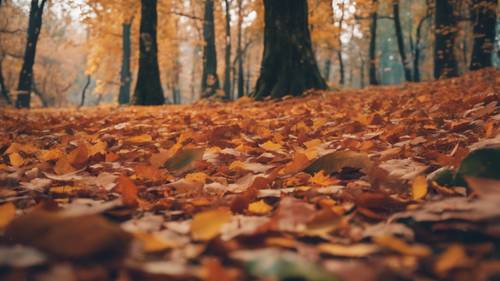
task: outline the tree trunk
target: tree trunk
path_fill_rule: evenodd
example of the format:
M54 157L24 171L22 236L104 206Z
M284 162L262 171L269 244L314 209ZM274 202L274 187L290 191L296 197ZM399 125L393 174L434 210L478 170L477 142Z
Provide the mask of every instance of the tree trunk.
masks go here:
M400 9L399 0L393 0L393 12L395 31L398 47L399 52L401 61L403 66L405 79L407 81L412 81L411 69L409 61L406 56L406 50L405 50L403 34L401 25L400 14Z
M130 103L131 76L130 64L131 54L131 23L122 23L122 61L120 77L120 87L118 101L121 105Z
M231 71L231 29L230 24L231 20L230 11L230 0L224 0L225 6L225 12L226 16L225 29L226 33L225 42L225 66L224 85L223 85L225 96L227 100L231 99L231 79L230 75Z
M140 43L139 66L137 82L135 90L134 99L133 103L137 105L161 105L165 101L161 84L157 53L157 0L141 0L141 12L140 35Z
M214 11L214 0L206 0L205 3L204 24L204 28L203 32L204 38L203 63L202 80L202 97L206 98L207 97L212 96L216 94L217 89L219 89L219 80L217 74L217 61L215 43Z
M338 44L337 56L339 63L340 81L340 85L344 85L345 83L345 75L344 64L342 56L342 43L341 39L343 24L345 13L345 5L343 1L342 0L341 7L341 16L339 21L339 25Z
M492 66L492 55L494 48L495 37L496 19L497 0L472 0L472 9L474 39L472 57L470 67L470 71Z
M266 97L279 98L290 94L296 96L301 95L306 89L326 89L327 85L321 76L313 53L310 33L308 27L308 11L307 0L290 0L284 1L268 0L264 0L265 14L264 47L264 53L261 65L261 72L257 82L255 90L251 95L257 99L261 99Z
M91 81L91 77L92 76L88 75L87 76L86 82L82 91L81 97L81 101L79 107L85 106L83 105L85 104L86 92L87 90L90 85Z
M12 103L12 102L10 98L9 91L6 86L3 74L3 60L0 60L0 84L2 97L6 100L6 101L10 106Z
M31 0L31 4L29 16L28 31L23 63L18 84L18 95L16 101L16 107L21 108L29 108L30 104L33 74L33 67L36 55L36 49L40 32L41 31L43 10L46 2L46 0Z
M430 13L427 13L426 17L421 18L418 24L416 32L416 41L414 53L413 70L413 80L416 82L420 82L421 79L420 74L420 62L422 43L421 44L422 31L423 25L428 18L430 18Z
M242 0L238 0L238 12L237 43L238 68L237 85L237 97L239 98L244 96L244 90L243 83L244 85L243 66L243 62L242 39L242 27L243 19Z
M376 41L378 13L377 11L378 7L378 3L377 0L373 0L372 3L373 4L371 16L370 34L369 53L369 85L378 85L377 77L376 62Z
M458 76L458 67L454 51L454 47L457 30L454 9L455 0L435 0L435 37L434 60L434 77L437 79Z

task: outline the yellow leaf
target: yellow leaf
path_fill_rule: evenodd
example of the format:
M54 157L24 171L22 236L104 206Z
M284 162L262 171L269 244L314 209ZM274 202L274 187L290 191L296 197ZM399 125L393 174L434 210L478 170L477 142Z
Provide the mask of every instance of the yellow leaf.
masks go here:
M191 234L194 240L210 240L220 234L221 227L228 222L229 222L232 216L231 212L228 209L222 208L219 209L211 210L195 214L192 221L191 228Z
M425 257L430 255L433 253L429 247L422 245L413 245L409 244L404 241L399 239L392 236L378 236L373 238L375 242L379 245L395 251L408 256Z
M418 200L423 199L426 195L428 191L428 187L427 180L425 176L417 176L414 180L412 186L412 196L414 200Z
M325 172L322 170L317 173L313 174L315 175L309 179L309 182L313 184L316 184L322 186L327 186L332 185L338 183L338 180L331 178L327 175L326 176Z
M137 232L133 232L133 236L142 243L143 249L146 253L153 253L163 251L172 248L176 246L176 244L163 238L158 235L153 234L155 233Z
M10 164L15 167L21 167L25 162L23 158L19 153L15 152L9 155Z
M45 150L41 152L38 158L43 161L57 160L58 159L63 156L63 152L61 150L57 149L52 149L50 150Z
M323 243L318 246L319 251L323 253L335 256L348 257L364 257L380 251L380 247L376 245L364 243L349 245L334 244L328 243Z
M465 250L462 245L457 244L453 244L444 252L438 257L438 259L434 265L434 269L437 274L442 275L446 274L450 270L457 267L462 266L468 263L468 258L466 254Z
M268 141L261 145L260 146L260 147L266 150L271 151L278 151L283 147L279 144L275 143L271 141Z
M49 189L49 193L62 194L67 194L81 189L80 187L70 186L59 186L57 187L53 187Z
M191 173L186 175L185 178L187 181L194 182L205 183L207 178L208 178L208 175L202 172L194 172L196 173Z
M268 205L264 200L260 200L249 204L248 206L248 210L253 213L258 214L265 214L269 213L272 209L272 206Z
M319 139L314 139L306 142L304 142L304 145L308 148L314 148L320 145L323 142Z
M16 212L16 209L13 203L10 202L5 204L0 205L0 230L3 230L12 220L15 216Z
M139 135L128 138L127 142L138 144L136 143L143 143L152 141L152 139L151 135L145 134L141 135Z
M54 172L59 175L61 175L71 173L75 171L74 167L71 166L66 155L62 155L64 156L60 158L56 161L56 163L54 167Z

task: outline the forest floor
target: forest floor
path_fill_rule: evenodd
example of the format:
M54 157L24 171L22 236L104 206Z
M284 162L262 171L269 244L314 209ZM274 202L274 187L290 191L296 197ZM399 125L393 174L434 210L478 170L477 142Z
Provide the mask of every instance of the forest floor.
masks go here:
M272 280L500 280L500 71L491 69L443 81L337 92L315 91L302 97L260 102L245 98L229 103L206 101L187 106L84 108L86 109L0 110L0 280L6 280Z

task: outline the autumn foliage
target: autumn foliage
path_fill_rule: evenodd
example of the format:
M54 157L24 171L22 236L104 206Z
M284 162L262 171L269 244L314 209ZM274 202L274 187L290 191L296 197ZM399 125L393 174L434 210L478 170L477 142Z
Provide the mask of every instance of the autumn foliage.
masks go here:
M499 115L500 71L488 69L458 78L426 83L371 88L339 92L311 91L304 96L257 102L245 97L230 103L206 100L188 106L174 105L149 108L137 107L107 107L76 110L0 110L0 280L84 280L257 280L289 279L322 280L401 280L423 278L431 280L489 280L500 273L499 248L500 197L499 166Z

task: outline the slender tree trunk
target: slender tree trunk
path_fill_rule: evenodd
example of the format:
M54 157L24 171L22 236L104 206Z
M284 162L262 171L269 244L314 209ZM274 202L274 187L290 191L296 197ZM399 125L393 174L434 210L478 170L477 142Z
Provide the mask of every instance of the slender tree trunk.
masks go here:
M244 96L244 90L243 86L244 82L243 69L243 62L242 39L242 35L243 13L243 9L242 4L243 0L238 0L237 4L238 6L238 10L237 43L237 57L238 69L237 74L238 72L237 79L237 97L239 98Z
M214 11L214 0L205 0L204 27L204 43L203 60L202 83L202 93L205 98L216 94L217 89L219 89L219 80L217 74L217 61L215 43Z
M405 79L407 81L412 81L412 79L410 63L406 56L406 52L404 44L404 40L400 17L400 9L399 0L393 0L393 5L392 3L395 31L396 37L401 61L403 66Z
M226 16L225 29L226 33L225 42L225 66L224 85L223 85L225 96L227 100L231 99L231 76L230 78L231 70L231 28L230 24L231 20L230 9L230 0L224 0L225 6L225 12Z
M361 63L360 68L360 87L363 88L365 87L365 61L364 59L360 59Z
M371 16L370 34L369 53L369 85L378 85L377 77L376 62L376 47L377 29L378 11L377 13L378 5L378 0L373 0L372 3L373 4Z
M140 35L140 43L139 66L137 82L135 90L134 99L133 103L137 105L162 105L165 101L161 84L157 53L157 0L141 0L141 12Z
M31 93L33 77L33 66L35 61L37 44L42 24L42 16L46 0L31 0L31 4L29 16L28 31L23 63L18 84L18 94L16 102L16 107L21 108L29 108L30 106Z
M121 105L130 103L131 76L130 64L131 54L131 22L127 22L122 24L122 62L120 76L120 87L118 101Z
M435 37L434 60L434 77L437 79L458 76L458 67L456 58L454 52L454 47L457 30L454 9L455 0L435 0Z
M420 60L422 47L422 43L421 39L422 35L422 29L424 24L426 20L430 18L430 13L427 13L426 17L421 18L418 24L416 32L416 42L414 51L413 72L413 79L416 83L421 81L420 72Z
M337 55L337 57L339 62L340 82L339 80L340 85L344 85L345 83L345 75L344 64L342 56L342 43L341 39L343 24L344 19L345 15L345 5L343 1L342 0L340 10L341 8L341 16L339 22L338 46Z
M12 103L12 102L10 98L9 91L5 84L5 82L3 74L3 60L4 59L0 60L0 84L2 97L6 100L6 101L10 106Z
M329 80L330 75L331 67L332 62L330 57L329 57L325 60L323 72L323 77L325 78L325 82L328 82Z
M310 33L308 27L308 9L307 0L290 0L284 1L268 0L264 0L265 14L264 47L264 53L261 65L261 72L255 90L251 95L257 99L261 99L266 97L279 98L290 94L296 96L301 95L306 89L326 89L327 85L321 76L313 53Z
M492 66L492 55L494 50L496 19L497 0L472 0L472 8L474 39L472 57L470 67L470 71Z
M86 82L82 91L81 97L81 101L79 107L85 106L83 105L85 104L86 92L87 90L90 85L91 81L91 77L92 76L88 75L87 76Z

